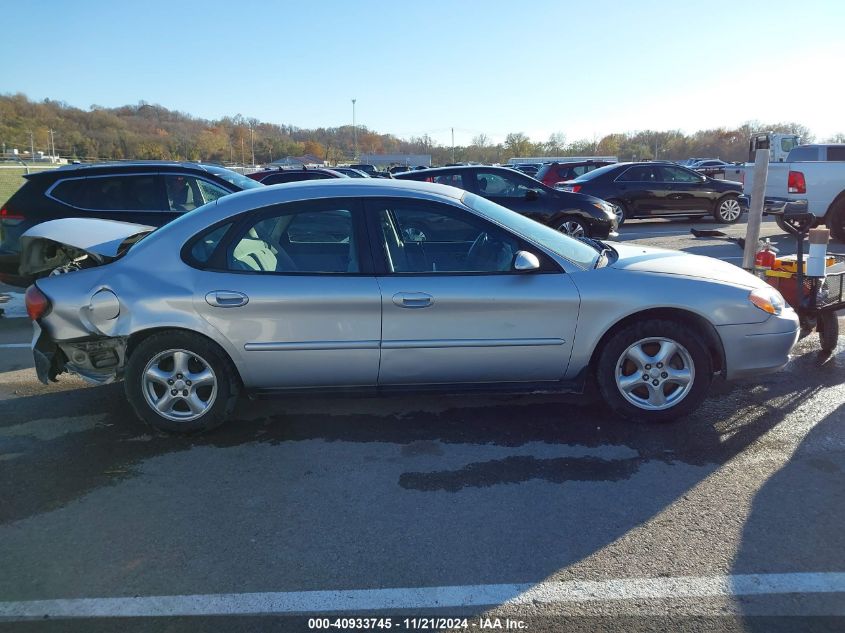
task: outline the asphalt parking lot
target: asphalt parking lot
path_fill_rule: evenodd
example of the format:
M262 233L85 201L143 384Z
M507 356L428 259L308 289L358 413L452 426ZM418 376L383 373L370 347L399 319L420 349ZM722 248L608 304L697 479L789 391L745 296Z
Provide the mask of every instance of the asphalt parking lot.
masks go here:
M195 630L202 621L225 631L270 626L269 615L393 617L393 628L426 628L404 619L424 616L469 617L469 628L483 628L481 618L510 618L533 630L557 630L564 617L570 630L592 630L610 616L628 618L630 631L658 620L710 630L823 630L844 623L845 600L845 339L831 356L820 355L816 335L800 341L788 366L780 373L729 384L717 379L703 408L685 421L663 426L631 426L609 415L597 404L562 396L519 396L243 399L230 423L210 435L186 438L154 434L133 417L119 384L93 388L66 376L47 388L37 382L28 348L30 324L12 307L0 325L0 618L49 618L58 630L108 630L119 625L141 630ZM622 227L622 239L709 255L740 264L743 251L726 241L692 238L689 227L718 228L713 224L638 220ZM768 220L762 231L788 252L789 240ZM739 237L746 227L742 224L723 230ZM287 622L307 629L307 619Z

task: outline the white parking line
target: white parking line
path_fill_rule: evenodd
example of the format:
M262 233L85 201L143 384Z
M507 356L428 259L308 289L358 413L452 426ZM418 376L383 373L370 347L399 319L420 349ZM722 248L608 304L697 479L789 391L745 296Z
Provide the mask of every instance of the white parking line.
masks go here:
M0 344L0 349L9 349L26 348L30 348L31 344L29 343L10 343L6 344Z
M845 573L822 572L816 573L756 574L701 577L635 578L589 581L544 582L539 584L505 584L325 591L244 593L25 601L21 602L0 602L0 619L89 617L143 617L288 614L472 607L542 603L561 603L702 597L727 597L776 594L845 593Z

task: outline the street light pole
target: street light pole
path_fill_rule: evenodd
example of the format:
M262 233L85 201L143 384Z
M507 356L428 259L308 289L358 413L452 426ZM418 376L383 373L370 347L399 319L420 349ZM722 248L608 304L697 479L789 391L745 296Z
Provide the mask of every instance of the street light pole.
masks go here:
M351 98L352 106L353 130L354 154L354 159L357 160L358 154L357 136L356 117L355 112L356 98Z

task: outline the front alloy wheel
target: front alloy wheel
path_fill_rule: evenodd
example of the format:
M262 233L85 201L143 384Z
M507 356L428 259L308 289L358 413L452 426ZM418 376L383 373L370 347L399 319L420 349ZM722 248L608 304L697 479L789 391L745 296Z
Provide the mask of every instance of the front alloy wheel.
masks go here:
M695 370L690 353L681 345L673 340L662 337L651 337L637 341L628 347L620 356L616 364L616 385L623 397L633 405L643 410L656 411L670 408L680 402L689 392L694 382Z
M607 340L599 352L596 368L596 380L604 401L612 411L628 419L647 422L664 422L673 420L692 412L705 398L713 377L712 360L702 332L689 324L662 319L650 319L630 323L617 331Z
M576 238L584 237L587 234L584 226L577 220L569 218L563 221L557 228L557 230L571 237Z

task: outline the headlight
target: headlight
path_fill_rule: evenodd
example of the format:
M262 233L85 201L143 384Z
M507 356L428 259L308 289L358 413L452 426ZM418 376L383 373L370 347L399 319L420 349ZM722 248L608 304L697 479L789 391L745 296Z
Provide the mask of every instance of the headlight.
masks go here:
M613 207L609 204L604 202L595 202L597 203L592 203L595 207L604 212L611 215L615 215L613 211Z
M749 295L748 299L754 306L772 315L780 315L785 307L785 302L781 294L774 288L759 288L752 291Z

